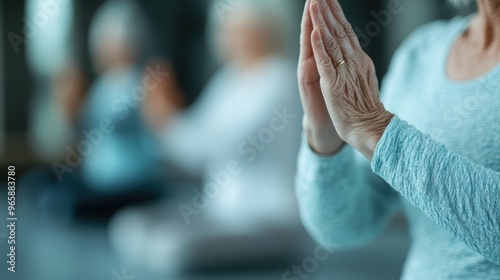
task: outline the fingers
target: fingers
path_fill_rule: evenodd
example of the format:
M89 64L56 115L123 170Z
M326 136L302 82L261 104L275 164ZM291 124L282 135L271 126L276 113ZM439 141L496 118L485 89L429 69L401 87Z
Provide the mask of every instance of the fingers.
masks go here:
M300 51L300 58L304 58L308 57L312 55L311 34L313 29L313 24L311 19L310 10L310 4L311 0L306 0L304 11L302 19L301 29L300 42L301 46Z
M332 34L328 28L319 7L317 2L313 4L312 11L313 9L312 16L314 29L318 30L321 38L321 42L323 46L323 50L328 54L332 61L334 65L338 62L345 58L343 54L340 45L336 39ZM315 52L318 49L314 47L314 41L313 43L313 48Z
M324 0L316 0L319 6L319 10L325 20L327 26L330 31L335 37L339 43L344 54L348 57L353 56L354 52L353 46L350 39L344 29L344 28L334 16L330 7L329 4L330 1Z
M319 29L314 29L311 35L312 47L313 47L314 55L318 71L321 77L328 79L333 79L337 74L334 64L335 62L332 61L332 59L326 50L324 41L323 36Z
M358 50L362 50L362 48L359 42L359 40L351 25L347 19L338 0L327 0L329 4L330 9L332 13L339 23L344 29L345 32L350 40L353 47Z
M320 7L322 7L324 11L324 16L328 21L332 20L333 30L338 30L339 34L339 37L347 37L351 45L354 50L362 50L359 40L353 29L351 25L346 18L341 6L337 0L313 0L316 1L320 1ZM335 22L339 24L335 26Z

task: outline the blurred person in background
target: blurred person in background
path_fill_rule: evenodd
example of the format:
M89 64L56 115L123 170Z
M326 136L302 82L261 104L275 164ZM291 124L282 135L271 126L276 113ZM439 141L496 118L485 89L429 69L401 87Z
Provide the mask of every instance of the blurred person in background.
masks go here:
M69 119L73 120L79 137L75 146L67 150L66 165L55 169L61 183L71 189L77 208L106 217L107 213L103 213L99 210L112 212L118 208L131 202L152 198L161 192L161 179L160 160L157 156L159 149L150 131L145 124L139 110L139 105L147 94L147 88L161 84L161 73L154 74L154 66L145 67L144 63L150 54L151 39L148 23L139 6L133 0L111 0L104 3L97 12L92 21L89 34L89 41L93 68L98 76L83 99L78 92L71 97L68 92L59 95L61 106L65 107ZM74 67L70 65L65 73L60 74L56 84L60 91L68 88L61 78L70 77Z
M140 113L139 106L146 96L148 89L153 89L161 84L164 78L156 65L144 65L151 54L151 39L149 23L137 3L132 0L110 0L103 3L92 20L89 33L89 48L91 53L92 65L98 77L89 88L80 66L70 58L57 69L51 81L55 111L60 112L59 122L66 123L71 133L65 139L68 143L61 149L64 153L59 159L51 164L51 173L34 171L31 177L34 182L43 186L38 203L46 210L57 216L89 215L98 218L107 218L116 210L127 204L157 198L165 193L162 161L158 156L159 148Z
M106 126L110 128L111 132L103 131L99 133L103 136L95 135L90 136L95 142L92 150L82 163L82 175L88 186L100 191L109 192L124 190L144 184L146 179L153 178L155 170L155 154L154 143L141 118L138 108L141 101L137 96L144 95L140 91L145 91L143 77L145 71L143 65L148 54L151 37L147 21L139 6L131 0L111 0L104 3L97 12L91 24L89 38L92 62L96 72L99 76L92 86L80 115L80 128L89 131L89 135L94 131L99 130L103 121L111 120Z
M229 13L213 13L211 32L218 56L225 65L216 73L199 98L187 111L179 114L167 99L170 94L154 93L149 95L142 112L156 132L165 150L165 157L189 173L203 175L203 186L196 187L181 204L168 202L160 206L128 209L115 216L110 227L110 235L116 252L130 263L163 273L181 271L191 267L237 263L245 261L274 261L296 255L301 247L298 237L302 235L293 189L295 169L295 159L298 150L302 112L297 93L295 67L284 55L287 39L285 16L281 14L283 1L240 1ZM163 91L179 91L175 83L163 84Z
M361 48L358 39L336 0L307 0L303 18L299 82L305 114L304 119L305 140L299 158L297 192L304 224L314 238L325 247L347 249L365 244L379 234L397 212L403 209L408 216L413 240L401 279L500 279L500 150L498 145L500 140L500 66L500 3L496 0L478 0L479 13L470 16L430 23L418 29L405 41L396 53L382 88L382 103L379 98L378 83L372 61ZM458 1L454 4L472 4L473 1Z

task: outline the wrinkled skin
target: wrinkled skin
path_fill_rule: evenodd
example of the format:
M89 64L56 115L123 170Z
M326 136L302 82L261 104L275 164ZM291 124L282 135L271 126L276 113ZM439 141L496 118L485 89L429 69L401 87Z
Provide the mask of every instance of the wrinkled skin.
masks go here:
M332 154L338 151L345 141L371 160L376 146L393 115L386 111L379 98L378 82L372 60L362 49L356 36L351 26L346 19L337 0L307 0L302 26L301 45L301 56L298 70L300 90L305 114L304 121L304 127L309 143L314 150L321 154ZM337 67L337 63L345 59L345 63Z

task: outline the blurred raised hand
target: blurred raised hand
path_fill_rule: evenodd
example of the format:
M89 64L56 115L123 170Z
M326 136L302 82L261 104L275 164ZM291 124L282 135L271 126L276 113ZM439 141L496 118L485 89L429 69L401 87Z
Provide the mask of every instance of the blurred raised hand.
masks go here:
M162 72L166 72L170 74L158 83L151 87L148 91L147 97L142 104L141 111L143 118L148 126L154 131L160 131L165 128L170 120L184 109L186 104L186 100L182 91L177 81L173 67L164 59L153 59L148 64L150 68L155 69L160 68Z

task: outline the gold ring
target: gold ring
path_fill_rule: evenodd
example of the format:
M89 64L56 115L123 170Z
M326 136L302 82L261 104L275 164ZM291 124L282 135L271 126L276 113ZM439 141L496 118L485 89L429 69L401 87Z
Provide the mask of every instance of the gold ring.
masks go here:
M335 67L337 68L344 64L345 64L345 60L343 59L339 60L339 61L335 63Z

